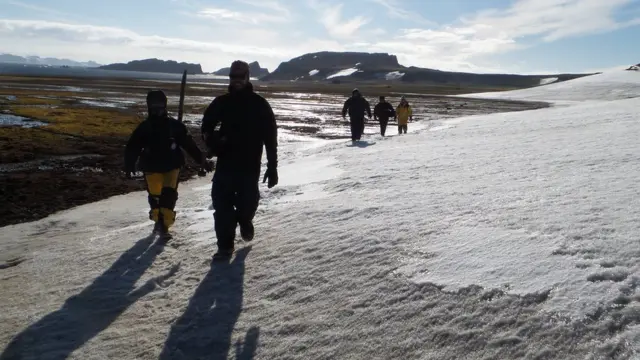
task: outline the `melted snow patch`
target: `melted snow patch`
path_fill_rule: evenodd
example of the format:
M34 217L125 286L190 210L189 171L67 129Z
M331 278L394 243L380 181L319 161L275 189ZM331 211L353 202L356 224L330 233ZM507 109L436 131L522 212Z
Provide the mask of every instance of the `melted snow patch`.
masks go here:
M47 125L46 123L19 116L8 114L0 114L0 127L9 126L20 126L25 128L32 127L37 127Z
M553 77L549 78L545 78L540 80L540 85L544 85L556 82L559 79L556 77Z
M354 67L354 68L345 69L338 72L327 77L326 79L329 79L337 77L349 76L358 71L358 69Z
M396 80L402 78L405 74L398 71L394 71L386 74L385 77L386 80Z
M310 71L309 70L309 75L312 76L314 76L318 74L319 72L319 70L315 69Z

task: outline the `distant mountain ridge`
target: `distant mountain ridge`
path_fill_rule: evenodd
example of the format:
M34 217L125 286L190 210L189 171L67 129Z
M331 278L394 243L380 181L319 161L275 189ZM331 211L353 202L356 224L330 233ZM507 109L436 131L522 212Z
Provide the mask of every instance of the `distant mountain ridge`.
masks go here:
M251 77L254 77L259 79L269 74L269 70L266 68L262 68L257 60L253 62L249 63ZM215 75L223 76L227 76L229 75L230 67L224 67L212 73Z
M392 81L398 81L408 83L419 83L439 85L478 86L527 87L540 85L543 80L552 77L557 78L557 83L591 74L558 74L536 75L496 74L482 74L446 71L412 66L408 67L399 64L396 56L384 53L346 52L331 52L325 51L306 54L281 63L273 72L261 79L263 81L304 81L337 82Z
M93 61L83 62L76 61L68 59L62 59L50 57L28 56L24 57L10 54L0 54L0 63L20 64L37 65L62 66L83 67L98 67L102 65Z
M188 74L195 75L203 74L202 68L200 64L195 64L182 62L178 62L173 60L162 60L153 58L153 59L134 60L127 63L118 63L101 66L98 68L106 70L136 71L141 72L173 73L181 73L186 69Z

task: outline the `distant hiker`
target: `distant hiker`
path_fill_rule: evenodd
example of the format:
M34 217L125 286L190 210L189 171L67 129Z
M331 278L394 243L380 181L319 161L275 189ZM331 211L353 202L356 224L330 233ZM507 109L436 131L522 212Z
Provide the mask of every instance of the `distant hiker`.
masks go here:
M234 251L236 228L239 224L242 240L251 241L254 236L253 219L258 207L260 196L258 184L260 175L263 145L266 149L267 167L262 183L268 181L268 189L278 184L277 161L277 127L275 117L270 104L261 96L255 93L250 78L250 69L248 63L241 61L234 61L230 67L228 93L215 98L205 111L201 127L203 137L211 154L217 156L217 168L212 180L212 197L218 250L213 259L227 259Z
M370 120L372 116L369 102L361 95L360 91L357 88L352 91L352 96L345 101L342 111L342 117L346 118L347 111L350 118L351 138L353 143L360 140L364 130L364 116L366 112Z
M154 232L159 234L163 237L170 237L168 230L174 224L176 215L174 210L178 197L177 187L180 170L185 163L185 159L181 149L183 149L206 170L211 171L205 157L196 144L183 123L168 116L166 95L161 90L152 90L147 95L148 116L133 132L126 145L125 154L125 172L128 178L135 172L136 162L140 157L140 169L145 175L150 209L149 218L155 222Z
M392 105L388 102L386 100L384 96L379 96L379 102L374 108L374 119L379 121L380 125L380 132L383 137L385 134L389 119L390 118L395 116L395 111Z
M412 113L412 109L405 97L403 96L398 107L396 109L396 116L398 124L398 133L401 134L404 132L405 135L407 133L408 121L413 121Z

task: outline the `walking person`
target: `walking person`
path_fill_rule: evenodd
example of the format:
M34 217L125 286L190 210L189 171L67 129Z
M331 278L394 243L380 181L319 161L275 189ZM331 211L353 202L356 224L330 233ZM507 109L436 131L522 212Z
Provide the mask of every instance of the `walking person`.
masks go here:
M380 133L384 138L385 134L389 119L390 118L395 116L395 111L391 103L387 102L384 96L380 96L378 104L374 108L374 120L379 121L380 127Z
M261 96L255 93L251 82L249 65L243 61L234 61L230 67L228 93L215 98L207 108L204 114L201 127L202 134L209 149L209 154L217 156L216 172L213 177L211 195L213 204L217 249L213 259L227 259L233 254L237 227L239 224L241 237L245 241L251 241L254 237L254 229L253 220L258 207L260 196L258 184L261 171L261 163L263 152L263 145L266 149L267 167L262 183L268 182L268 189L278 184L277 159L277 128L275 116L269 103Z
M407 133L408 123L409 121L413 121L412 109L405 97L403 96L398 107L396 109L396 116L398 124L398 134Z
M352 143L354 144L361 139L361 137L364 132L364 121L365 111L370 120L372 116L369 102L361 95L360 91L357 88L352 91L352 96L345 101L342 111L342 116L344 120L349 113Z
M201 170L211 171L205 157L189 133L185 125L181 122L168 116L166 95L161 90L152 90L147 95L148 116L132 133L126 145L125 152L125 174L129 179L136 170L136 163L140 158L140 170L144 172L148 195L148 201L150 206L149 217L155 223L154 232L167 239L171 237L168 230L174 223L176 218L175 207L178 197L178 186L180 170L185 163L185 159L181 149L183 149L197 162L201 165Z

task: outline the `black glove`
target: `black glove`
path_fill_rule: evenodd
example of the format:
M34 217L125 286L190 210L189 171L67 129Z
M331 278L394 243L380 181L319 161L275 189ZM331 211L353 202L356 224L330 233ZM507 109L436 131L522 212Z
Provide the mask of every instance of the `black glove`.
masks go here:
M272 188L278 184L278 177L277 168L278 167L269 165L264 175L263 182L264 183L268 181L268 189Z

